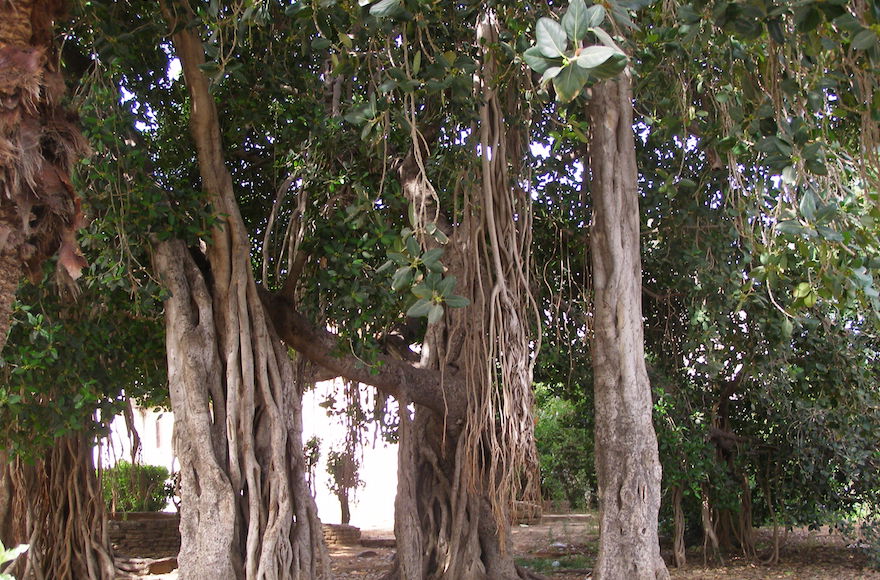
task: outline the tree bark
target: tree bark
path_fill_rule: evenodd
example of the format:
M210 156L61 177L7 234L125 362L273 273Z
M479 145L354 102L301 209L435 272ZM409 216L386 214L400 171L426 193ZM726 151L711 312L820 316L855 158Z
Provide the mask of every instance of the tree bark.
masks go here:
M652 398L645 365L641 299L641 271L639 243L640 222L634 142L632 124L632 101L629 75L625 72L618 79L600 83L593 88L589 109L591 123L590 158L593 222L591 236L595 322L592 346L596 416L596 460L600 513L600 547L595 573L599 580L668 578L668 572L660 555L657 531L661 476L656 437L652 422Z
M201 573L210 569L220 578L238 578L242 576L243 563L236 531L236 496L224 462L228 443L225 431L225 409L222 398L223 384L222 369L213 320L211 295L199 271L182 241L160 243L154 258L154 266L172 297L165 304L168 375L171 403L174 414L174 449L180 465L181 530L181 547L178 559L181 578L197 578Z
M11 319L17 286L22 274L22 270L20 261L17 255L10 251L8 252L0 250L0 354L6 343L11 323Z
M686 547L684 538L685 532L685 518L682 504L683 500L683 492L680 485L674 485L671 490L671 500L674 518L673 543L673 555L675 566L680 568L686 565Z
M515 565L509 533L499 530L485 491L474 490L465 475L466 466L465 439L444 429L443 418L417 405L412 419L405 409L401 410L400 446L398 452L398 490L395 502L395 536L397 540L397 557L393 569L385 576L386 580L509 580L542 578Z
M75 119L61 106L65 90L58 52L53 43L53 22L63 11L63 2L56 0L0 0L0 270L0 318L0 352L5 344L14 294L21 274L26 272L35 280L41 279L43 262L58 251L60 266L76 279L85 263L75 240L75 231L83 224L79 198L70 181L71 166L89 149L76 126Z
M186 7L162 5L190 96L190 128L195 142L202 186L214 210L225 220L214 229L207 253L208 271L200 270L183 241L160 242L155 255L155 266L172 293L166 304L167 349L172 407L175 412L175 442L181 466L181 529L180 578L185 579L223 578L274 579L319 578L330 572L314 501L307 489L302 444L301 374L297 376L287 352L267 318L252 274L249 240L234 195L231 176L226 168L217 110L201 67L205 60L201 40L185 25L193 16Z
M0 539L7 548L23 543L31 545L26 553L19 557L8 572L20 580L112 580L116 574L106 527L106 516L102 494L98 484L93 457L91 438L84 434L74 434L55 439L53 446L32 465L18 458L0 465L0 516L3 520Z

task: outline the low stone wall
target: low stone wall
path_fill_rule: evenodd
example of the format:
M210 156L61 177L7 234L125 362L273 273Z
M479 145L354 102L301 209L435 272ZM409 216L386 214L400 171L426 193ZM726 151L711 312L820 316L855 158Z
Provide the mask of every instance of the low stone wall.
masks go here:
M323 534L325 542L328 546L335 545L356 545L360 543L361 533L359 528L350 525L334 524L323 524Z
M542 515L542 506L538 503L519 501L515 501L513 507L511 515L513 524L532 524L540 522Z
M557 514L564 514L571 513L571 507L569 501L565 500L545 500L544 502L543 509L544 513Z
M177 555L180 549L179 515L174 513L136 512L114 514L109 517L108 526L110 541L115 553L119 555L155 558L159 558Z

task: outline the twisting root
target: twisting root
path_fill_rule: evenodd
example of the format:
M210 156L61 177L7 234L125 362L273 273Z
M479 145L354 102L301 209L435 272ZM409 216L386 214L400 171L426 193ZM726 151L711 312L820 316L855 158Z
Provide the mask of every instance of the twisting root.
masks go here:
M102 494L99 488L93 459L91 440L85 433L59 437L42 458L31 464L17 458L0 466L7 475L0 478L0 482L10 487L4 492L11 493L12 505L7 504L5 516L17 520L18 530L4 530L4 543L28 543L30 547L24 556L18 558L9 573L22 580L111 580L116 576L106 528L106 517Z

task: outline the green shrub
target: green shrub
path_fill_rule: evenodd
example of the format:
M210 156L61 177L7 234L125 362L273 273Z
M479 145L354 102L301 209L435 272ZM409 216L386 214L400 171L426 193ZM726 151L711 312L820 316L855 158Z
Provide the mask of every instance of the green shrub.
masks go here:
M587 422L589 415L574 402L562 398L553 394L547 386L539 383L536 387L537 421L535 428L535 436L541 471L541 487L542 499L558 502L568 502L569 509L578 510L588 507L589 499L596 487L592 430Z
M167 502L173 495L173 488L168 484L169 472L165 467L152 465L133 465L124 460L117 463L114 467L103 470L102 487L103 497L108 510L117 512L160 511L166 506Z

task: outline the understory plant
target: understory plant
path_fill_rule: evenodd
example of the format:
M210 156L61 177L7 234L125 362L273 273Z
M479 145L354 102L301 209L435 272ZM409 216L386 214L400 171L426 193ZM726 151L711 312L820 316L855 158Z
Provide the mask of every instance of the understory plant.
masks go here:
M134 465L122 459L113 467L104 470L102 480L102 489L104 501L108 510L112 512L150 512L161 511L166 505L169 499L174 495L173 486L169 484L169 472L165 467L153 465Z

